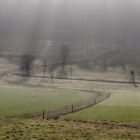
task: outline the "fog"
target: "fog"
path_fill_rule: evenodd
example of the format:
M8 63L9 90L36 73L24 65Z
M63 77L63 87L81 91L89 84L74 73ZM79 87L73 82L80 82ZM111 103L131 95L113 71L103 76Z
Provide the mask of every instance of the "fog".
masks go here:
M31 52L35 52L37 49L41 53L37 46L43 47L43 53L45 53L44 49L51 52L44 48L51 47L55 47L59 48L61 45L65 45L70 46L70 49L75 48L71 53L77 53L77 56L83 54L87 53L84 59L89 59L89 57L94 55L100 53L114 50L114 48L118 47L122 50L126 49L127 53L133 55L138 54L140 42L140 20L139 16L140 10L140 0L0 0L0 43L1 51L9 47L18 47L22 48L27 51L30 47ZM59 50L52 49L56 53ZM128 47L128 49L125 48Z
M65 40L79 40L83 34L89 39L120 39L129 39L133 40L135 39L139 39L140 33L140 20L139 16L140 8L140 1L138 0L78 0L44 0L0 0L0 34L1 38L5 37L32 38L47 39L51 40L55 39L64 41Z

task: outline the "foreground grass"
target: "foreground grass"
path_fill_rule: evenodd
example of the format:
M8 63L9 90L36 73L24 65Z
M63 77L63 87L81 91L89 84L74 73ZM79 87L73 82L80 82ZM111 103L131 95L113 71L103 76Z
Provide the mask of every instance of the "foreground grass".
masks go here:
M59 89L47 88L49 87L43 88L38 88L28 87L8 86L4 85L6 86L0 86L0 117L11 116L16 116L26 114L30 114L38 112L42 112L42 110L48 111L52 111L54 109L60 108L65 106L75 104L80 102L85 101L91 98L92 96L94 99L94 94L82 92L83 91L73 90Z
M98 122L89 123L73 122L58 121L34 120L15 120L9 119L11 120L1 120L0 123L0 140L27 140L31 139L36 140L119 140L128 140L132 139L134 140L138 140L140 139L140 135L139 130L140 132L140 128L138 125L130 124L132 125L120 124L111 124L106 122L102 123Z

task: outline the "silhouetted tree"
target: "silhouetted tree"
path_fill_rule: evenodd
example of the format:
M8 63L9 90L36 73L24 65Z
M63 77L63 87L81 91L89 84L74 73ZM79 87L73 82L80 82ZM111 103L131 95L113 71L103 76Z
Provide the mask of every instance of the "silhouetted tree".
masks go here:
M22 56L21 61L21 65L20 69L25 72L27 76L30 76L32 72L32 67L34 60L34 56L30 54L26 54Z
M45 59L43 62L43 69L44 77L46 77L47 65L47 61Z
M70 53L69 48L67 45L63 45L60 49L60 53L62 64L61 68L58 74L60 76L66 76L67 75L67 71L66 71L65 67L68 63L69 57L69 51Z
M69 47L67 45L63 45L60 49L62 49L60 51L62 59L62 63L64 64L64 67L68 61L69 55Z
M52 82L54 82L54 74L55 66L52 65L51 67L48 67L48 71L49 71Z

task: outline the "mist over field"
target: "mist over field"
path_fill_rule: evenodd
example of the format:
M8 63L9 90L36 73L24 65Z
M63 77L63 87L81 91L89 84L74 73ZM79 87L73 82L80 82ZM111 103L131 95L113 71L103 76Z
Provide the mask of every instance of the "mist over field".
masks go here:
M30 139L43 140L59 140L63 139L72 140L128 140L132 139L136 140L140 140L140 47L140 0L0 0L0 140L26 140Z
M124 70L128 65L131 67L136 67L139 71L140 64L139 60L140 60L139 54L140 48L140 20L139 16L140 10L140 1L138 0L70 0L4 0L0 0L0 45L1 53L8 54L24 54L28 53L35 54L52 57L57 56L57 60L61 61L61 48L67 47L69 50L69 61L91 61L98 57L98 63L104 67L113 66L122 66ZM54 64L58 62L53 61Z

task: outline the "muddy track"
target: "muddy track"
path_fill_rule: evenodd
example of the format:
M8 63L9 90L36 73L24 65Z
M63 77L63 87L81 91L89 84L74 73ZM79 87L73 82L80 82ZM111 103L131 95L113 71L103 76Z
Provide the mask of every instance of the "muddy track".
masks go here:
M125 81L121 81L117 80L119 81L111 80L97 79L93 79L79 78L71 78L57 77L53 77L53 79L60 80L64 80L77 81L81 81L94 82L98 82L109 83L113 83L128 84L140 84L140 82L133 82ZM36 78L43 78L44 79L44 76L32 75L29 77ZM12 74L14 75L26 77L28 76L24 74L14 73ZM45 78L52 79L52 77L50 77L46 76Z
M11 74L17 72L18 72L19 68L20 67L13 67L9 66L11 67L7 67L0 69L0 78L5 76L6 75Z

